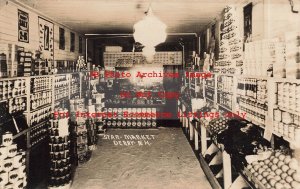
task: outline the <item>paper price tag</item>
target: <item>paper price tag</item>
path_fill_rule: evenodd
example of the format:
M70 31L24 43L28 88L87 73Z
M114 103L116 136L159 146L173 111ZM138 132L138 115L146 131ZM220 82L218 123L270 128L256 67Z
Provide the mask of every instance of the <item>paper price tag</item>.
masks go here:
M63 137L69 135L69 130L68 119L60 119L59 118L58 123L59 136Z

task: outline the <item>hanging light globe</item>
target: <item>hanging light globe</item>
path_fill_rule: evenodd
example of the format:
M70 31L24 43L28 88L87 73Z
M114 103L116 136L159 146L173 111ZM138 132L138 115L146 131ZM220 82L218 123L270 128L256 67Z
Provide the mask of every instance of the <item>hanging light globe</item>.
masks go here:
M166 39L167 35L166 30L167 26L155 16L154 15L152 11L151 7L150 7L144 18L135 24L134 25L134 32L133 36L135 41L139 42L145 46L150 47L154 47L161 43L163 43Z

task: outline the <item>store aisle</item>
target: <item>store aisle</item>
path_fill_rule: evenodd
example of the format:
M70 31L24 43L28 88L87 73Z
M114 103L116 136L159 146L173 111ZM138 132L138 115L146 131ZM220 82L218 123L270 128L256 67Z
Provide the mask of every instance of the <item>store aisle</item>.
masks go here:
M210 189L211 187L206 178L201 168L199 163L181 129L182 128L161 128L156 130L109 130L105 138L99 140L98 148L93 154L92 158L88 163L77 169L72 187L72 189L156 189Z

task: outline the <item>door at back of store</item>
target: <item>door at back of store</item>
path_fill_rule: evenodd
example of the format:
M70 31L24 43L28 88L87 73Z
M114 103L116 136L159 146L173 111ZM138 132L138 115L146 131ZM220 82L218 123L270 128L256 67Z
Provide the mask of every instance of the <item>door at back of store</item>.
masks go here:
M167 118L162 120L162 124L160 125L167 127L177 127L179 126L179 122L177 118L177 100L180 95L180 89L181 85L180 81L181 81L179 70L179 66L164 65L164 73L166 73L174 75L174 77L164 77L163 82L165 93L166 104L162 111L165 113L169 113L173 116L171 118ZM178 77L175 76L178 75Z

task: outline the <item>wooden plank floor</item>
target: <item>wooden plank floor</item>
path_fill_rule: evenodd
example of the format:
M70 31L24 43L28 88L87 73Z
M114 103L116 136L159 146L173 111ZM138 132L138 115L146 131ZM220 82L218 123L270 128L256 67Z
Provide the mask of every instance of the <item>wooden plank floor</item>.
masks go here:
M195 156L191 147L183 133L181 128L161 128L150 130L136 130L132 129L128 130L108 130L106 139L99 140L98 148L93 153L92 159L88 163L77 169L72 187L74 189L165 189L212 189L200 166L199 162Z

